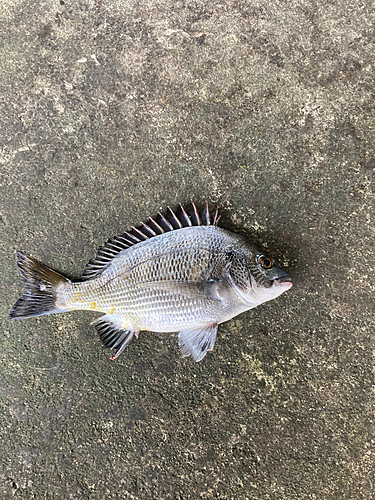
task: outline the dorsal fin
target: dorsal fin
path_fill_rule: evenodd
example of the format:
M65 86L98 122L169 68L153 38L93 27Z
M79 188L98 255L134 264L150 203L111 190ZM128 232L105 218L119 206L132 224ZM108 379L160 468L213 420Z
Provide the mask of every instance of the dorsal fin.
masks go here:
M122 251L138 243L167 232L180 229L191 226L212 225L217 225L219 221L218 208L212 213L210 213L207 201L202 210L198 211L193 201L185 210L180 204L175 212L168 207L165 216L160 213L154 218L149 217L147 223L143 223L138 227L132 227L130 231L124 233L120 236L108 240L105 245L99 248L94 259L90 260L85 269L82 276L82 280L87 280L97 277L113 258Z

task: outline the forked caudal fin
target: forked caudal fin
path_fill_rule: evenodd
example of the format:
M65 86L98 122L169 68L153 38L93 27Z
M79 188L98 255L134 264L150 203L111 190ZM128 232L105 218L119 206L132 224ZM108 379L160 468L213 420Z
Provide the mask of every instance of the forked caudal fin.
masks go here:
M54 313L64 312L65 311L56 307L56 289L60 284L69 283L71 282L66 278L35 259L22 252L17 251L17 260L22 282L25 286L26 291L22 297L15 303L10 313L9 319L20 319Z

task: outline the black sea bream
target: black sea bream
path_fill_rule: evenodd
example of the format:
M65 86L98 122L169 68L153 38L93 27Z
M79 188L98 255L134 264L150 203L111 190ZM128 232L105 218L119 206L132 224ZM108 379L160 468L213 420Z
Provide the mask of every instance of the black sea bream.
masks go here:
M208 351L213 350L218 325L245 311L277 297L292 286L290 279L271 257L265 254L245 238L219 227L217 212L209 213L207 204L199 213L193 203L185 212L181 205L175 213L169 208L165 216L159 214L155 219L149 218L147 223L107 242L105 246L99 249L95 259L89 262L80 282L73 282L22 252L18 252L18 265L26 291L13 307L10 315L11 319L24 318L81 309L97 311L105 314L92 323L97 330L103 345L115 351L112 359L117 358L134 336L138 337L140 331L147 330L157 332L179 332L179 346L183 357L191 355L197 361L202 360Z

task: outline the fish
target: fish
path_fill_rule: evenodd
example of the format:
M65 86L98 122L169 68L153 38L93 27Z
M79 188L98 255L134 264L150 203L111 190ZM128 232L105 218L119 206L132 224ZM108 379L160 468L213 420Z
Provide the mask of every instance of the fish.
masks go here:
M112 361L119 356L134 337L138 338L141 331L162 332L177 332L181 357L191 356L197 363L213 350L219 325L246 311L277 297L292 287L291 278L274 259L246 238L219 226L218 209L211 212L207 202L199 212L192 201L186 209L180 204L175 211L168 207L164 215L159 212L155 218L149 217L147 222L107 241L105 245L98 249L95 258L88 263L79 281L72 281L22 251L17 251L17 264L26 291L14 305L9 315L9 319L21 319L76 310L88 310L105 313L91 323L97 331L103 347L113 351Z

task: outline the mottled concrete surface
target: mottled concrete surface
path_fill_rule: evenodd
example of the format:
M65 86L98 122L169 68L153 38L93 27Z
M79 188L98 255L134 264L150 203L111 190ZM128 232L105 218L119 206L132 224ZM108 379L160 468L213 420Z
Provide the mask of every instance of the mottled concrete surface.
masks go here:
M0 0L0 313L1 329L0 402L0 498L5 499L169 499L334 500L371 499L374 494L374 233L374 69L375 17L372 2L363 0L221 1L38 1ZM289 268L295 287L281 297L221 326L214 353L199 364L179 357L176 335L143 333L115 363L110 361L89 324L95 313L79 312L15 322L7 320L10 308L22 291L15 261L15 249L21 249L76 279L99 244L164 207L193 198L199 206L206 200L223 208L225 228L244 231L264 244Z

